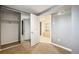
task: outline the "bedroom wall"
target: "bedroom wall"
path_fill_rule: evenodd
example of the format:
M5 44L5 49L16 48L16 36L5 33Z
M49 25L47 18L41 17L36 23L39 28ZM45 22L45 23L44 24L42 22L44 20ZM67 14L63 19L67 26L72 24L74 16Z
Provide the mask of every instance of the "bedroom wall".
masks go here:
M71 9L67 9L69 10L65 12L67 14L59 15L52 15L52 25L51 23L52 27L52 42L60 45L68 48L72 50L72 53L77 53L75 54L79 53L79 6L78 5L76 6L71 6Z
M75 6L72 6L72 25L73 37L73 41L70 42L74 44L72 46L73 52L71 53L79 53L79 5Z
M58 13L52 15L52 24L51 22L52 29L51 27L52 33L51 32L52 37L52 42L60 45L71 49L72 47L72 42L71 44L72 40L72 26L71 13L71 9L68 9L66 10L62 13L58 14Z

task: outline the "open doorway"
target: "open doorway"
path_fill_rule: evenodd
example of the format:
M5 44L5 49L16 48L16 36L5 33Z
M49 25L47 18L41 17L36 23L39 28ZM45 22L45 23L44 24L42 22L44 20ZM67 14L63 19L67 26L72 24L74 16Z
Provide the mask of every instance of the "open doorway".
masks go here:
M49 43L51 42L51 36L50 38L51 34L50 36L51 32L50 33L51 29L51 15L48 15L44 16L40 16L40 34L41 32L40 38L40 42Z
M35 44L39 43L39 37L40 39L39 35L40 37L40 27L39 23L40 25L39 21L38 16L33 14L23 13L21 15L22 26L21 29L22 27L21 36L21 42L26 42L27 40L30 44L32 46L37 45Z
M30 14L26 13L22 13L21 16L21 42L26 43L27 43L31 44L31 40L30 27L31 27L30 24Z

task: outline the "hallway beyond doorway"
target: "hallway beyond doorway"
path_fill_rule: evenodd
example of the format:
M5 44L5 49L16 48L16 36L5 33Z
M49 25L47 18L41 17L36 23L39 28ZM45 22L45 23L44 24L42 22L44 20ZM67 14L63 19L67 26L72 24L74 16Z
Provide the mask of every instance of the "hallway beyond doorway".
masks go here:
M40 20L41 24L40 23L41 26L40 27L41 33L40 38L40 42L47 43L51 43L51 15L46 15L44 16L40 16Z

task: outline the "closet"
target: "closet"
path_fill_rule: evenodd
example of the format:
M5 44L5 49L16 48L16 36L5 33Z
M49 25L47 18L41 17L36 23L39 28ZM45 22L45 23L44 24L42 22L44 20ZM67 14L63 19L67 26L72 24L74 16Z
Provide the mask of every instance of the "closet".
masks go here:
M17 42L20 43L20 16L21 14L20 13L15 11L11 9L6 7L0 6L0 43L1 47L5 46L9 46L10 43L12 46L12 42L14 44L16 44Z

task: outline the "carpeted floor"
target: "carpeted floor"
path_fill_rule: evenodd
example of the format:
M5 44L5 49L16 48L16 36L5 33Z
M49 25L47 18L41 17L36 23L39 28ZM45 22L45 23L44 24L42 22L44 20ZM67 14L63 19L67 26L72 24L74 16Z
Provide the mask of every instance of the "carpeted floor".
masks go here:
M44 43L40 43L32 47L31 47L29 42L23 42L23 43L11 48L1 51L0 50L0 54L70 54L70 52L60 48L52 45L53 44Z

